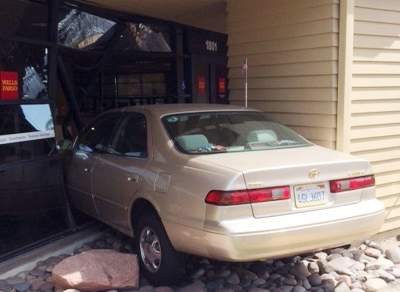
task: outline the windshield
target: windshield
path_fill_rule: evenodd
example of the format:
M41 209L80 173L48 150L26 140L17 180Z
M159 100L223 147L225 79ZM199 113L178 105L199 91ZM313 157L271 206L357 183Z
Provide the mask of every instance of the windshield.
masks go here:
M243 112L211 112L180 114L164 116L162 120L170 136L174 141L176 146L185 153L192 154L205 154L235 152L241 152L287 148L309 146L310 143L290 129L267 119L264 113L258 112Z

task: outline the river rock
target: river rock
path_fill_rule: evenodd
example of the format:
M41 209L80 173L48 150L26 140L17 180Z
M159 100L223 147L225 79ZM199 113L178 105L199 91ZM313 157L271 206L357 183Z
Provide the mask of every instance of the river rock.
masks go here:
M319 259L320 260L326 260L328 256L328 254L324 252L317 252L315 255L315 257Z
M172 288L168 287L158 287L154 289L154 292L174 292L174 290Z
M396 280L396 277L390 273L384 270L378 270L378 272L377 273L379 277L387 282L391 282Z
M306 292L306 289L303 287L298 285L293 288L293 292Z
M334 289L334 292L351 292L350 288L349 287L346 283L342 282Z
M308 271L307 266L302 263L297 263L295 265L291 271L291 273L297 277L297 278L301 280L307 278L309 275L310 277L310 272Z
M375 258L379 258L382 254L382 253L379 249L373 248L370 247L365 250L365 254L368 256Z
M194 283L189 285L182 288L176 291L181 292L205 292L207 291L205 286L203 282L199 281L197 281Z
M365 282L365 290L368 292L375 292L383 289L387 287L387 285L385 281L379 278L374 278L376 279L370 279Z
M26 283L20 283L16 285L14 285L14 289L18 292L24 292L28 291L31 286L31 285L32 284L24 282Z
M248 291L251 292L270 292L270 290L261 288L252 288Z
M361 263L359 263L354 260L350 258L344 257L339 257L334 259L327 263L328 270L332 269L336 272L340 274L346 274L344 275L354 276L354 271L358 270L363 269L364 265L362 268L359 264Z
M366 269L369 270L377 270L381 269L385 270L393 267L394 265L395 264L391 261L385 258L381 257L375 261L367 264Z
M226 281L227 281L227 283L234 285L238 285L240 282L240 278L237 273L234 273L228 277Z
M400 278L400 268L397 267L393 268L390 272L391 274L397 278Z
M386 257L390 260L395 264L400 264L400 248L398 247L394 247L387 249L385 252Z
M317 262L310 262L308 266L309 272L312 273L319 273L320 269L319 270L319 266Z
M322 280L319 274L318 273L314 273L312 274L308 277L308 279L309 283L313 286L317 286L321 285L322 281Z

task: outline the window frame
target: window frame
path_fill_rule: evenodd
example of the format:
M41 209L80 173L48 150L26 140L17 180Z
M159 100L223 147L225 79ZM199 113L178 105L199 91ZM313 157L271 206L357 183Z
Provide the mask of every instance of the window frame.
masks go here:
M149 121L148 118L145 113L139 112L125 112L123 117L120 122L117 129L115 131L113 137L109 146L113 148L115 148L120 138L119 135L126 124L129 118L133 116L134 115L138 115L143 117L145 122L145 130L146 138L145 136L146 147L146 151L145 155L141 157L127 156L123 154L117 154L117 151L115 150L116 153L112 153L108 152L106 153L112 155L129 159L142 160L146 160L149 158L150 154L150 145L149 141L150 133Z
M76 142L74 146L74 152L81 151L88 152L86 151L81 149L80 147L81 143L81 139L85 139L84 138L89 132L93 126L98 123L112 115L116 116L117 121L112 131L106 141L107 147L109 146L120 126L124 116L123 113L116 112L113 112L109 113L105 113L101 115L97 118L91 123L83 129L82 134L81 134L77 137ZM91 153L109 153L106 151L103 152L91 147L87 145L83 144L84 145L91 149Z
M12 145L19 148L22 146L19 144L36 143L41 143L45 142L54 145L51 145L49 153L42 155L29 158L19 158L15 160L4 162L0 162L0 166L6 165L4 166L12 165L21 164L33 161L53 159L59 155L58 151L56 149L56 143L55 137L50 138L40 139L37 140L21 141L13 143L5 144L4 145ZM46 102L39 102L34 102L23 103L19 102L0 102L0 106L14 106L16 107L26 105L49 105L52 114L53 120L55 123L53 114L54 110L54 104L52 101Z

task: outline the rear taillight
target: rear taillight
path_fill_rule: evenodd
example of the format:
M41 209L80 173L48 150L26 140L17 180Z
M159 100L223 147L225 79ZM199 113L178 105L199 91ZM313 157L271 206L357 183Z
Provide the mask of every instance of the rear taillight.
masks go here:
M262 189L248 190L251 203L255 203L272 201L285 200L290 199L291 195L290 194L290 188L287 186L283 187L281 187Z
M336 193L354 190L370 187L374 186L375 184L375 178L372 174L371 176L359 177L355 178L345 179L330 181L330 189L331 193Z
M279 187L259 189L248 190L234 191L212 191L207 194L205 201L206 203L221 206L237 205L255 203L259 203L272 201L285 200L290 199L291 196L290 191L290 187L285 186L283 187Z

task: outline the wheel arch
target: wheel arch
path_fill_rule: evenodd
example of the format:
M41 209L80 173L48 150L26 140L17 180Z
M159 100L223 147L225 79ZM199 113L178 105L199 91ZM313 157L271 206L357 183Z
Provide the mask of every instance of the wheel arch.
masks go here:
M135 226L142 215L148 213L152 213L154 214L161 220L159 213L157 209L154 204L147 199L140 197L142 198L137 198L132 204L130 210L130 214L131 226L132 234L134 235L135 230Z

